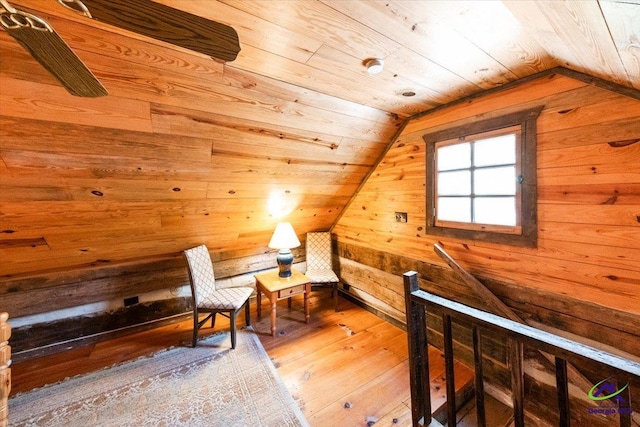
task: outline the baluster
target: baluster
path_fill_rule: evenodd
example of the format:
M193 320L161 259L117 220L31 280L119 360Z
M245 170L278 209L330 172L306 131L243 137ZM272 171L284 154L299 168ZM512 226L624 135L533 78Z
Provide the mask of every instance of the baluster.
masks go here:
M475 377L475 395L477 419L477 423L478 427L486 427L486 420L484 400L484 386L483 377L482 354L482 339L480 327L474 326L473 329L473 343L474 355Z
M451 427L455 427L456 423L456 408L455 389L454 366L453 343L451 324L451 316L444 314L442 315L443 327L445 363L446 386L447 404L447 413L448 425Z
M567 367L567 362L566 360L556 356L555 361L556 380L558 405L560 421L560 427L570 427L570 406L568 390Z
M514 340L510 340L509 343L511 377L512 400L513 404L515 427L524 427L524 368L523 364L524 358L524 346L522 342Z
M630 387L626 387L618 396L623 400L619 404L618 410L620 426L623 427L631 427L631 402ZM617 385L618 389L625 386L618 380Z

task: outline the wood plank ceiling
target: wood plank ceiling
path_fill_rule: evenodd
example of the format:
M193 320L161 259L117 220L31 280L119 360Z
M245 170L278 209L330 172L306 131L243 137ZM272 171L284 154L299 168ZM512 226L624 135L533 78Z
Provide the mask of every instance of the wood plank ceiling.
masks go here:
M330 228L407 118L445 104L560 65L640 90L640 3L633 1L450 1L290 0L276 1L220 0L158 0L165 4L236 28L242 49L235 62L220 63L196 53L81 17L51 0L17 0L12 5L46 18L107 88L110 96L93 99L72 97L4 31L0 31L0 276L84 265L101 260L115 261L176 253L189 246L203 242L227 258L264 252L275 223L282 217L293 222L298 234ZM369 58L384 58L384 71L369 76L363 63Z

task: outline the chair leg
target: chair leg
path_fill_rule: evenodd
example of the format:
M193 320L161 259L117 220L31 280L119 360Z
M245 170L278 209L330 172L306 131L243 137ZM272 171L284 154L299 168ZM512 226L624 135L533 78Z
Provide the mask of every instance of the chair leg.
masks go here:
M197 343L199 325L198 318L198 314L197 310L194 310L193 317L194 322L193 327L192 343L192 347L195 348Z
M246 326L250 326L250 299L247 299L247 300L245 304L245 320Z
M236 345L236 321L237 311L231 311L230 313L230 317L231 341L231 345L232 349L235 349Z
M335 312L338 312L338 283L334 283L332 287L332 295L334 299L334 308Z

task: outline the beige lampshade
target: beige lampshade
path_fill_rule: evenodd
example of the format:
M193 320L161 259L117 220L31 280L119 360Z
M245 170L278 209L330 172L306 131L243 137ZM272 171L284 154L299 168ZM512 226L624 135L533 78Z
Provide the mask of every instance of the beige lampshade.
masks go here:
M288 249L297 247L301 244L299 240L296 235L291 223L287 222L278 223L270 241L268 247L276 249Z

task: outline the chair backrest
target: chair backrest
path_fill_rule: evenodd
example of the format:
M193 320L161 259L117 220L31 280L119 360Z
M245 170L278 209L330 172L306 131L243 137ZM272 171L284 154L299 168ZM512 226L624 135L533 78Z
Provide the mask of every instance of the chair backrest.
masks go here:
M212 293L216 291L214 271L209 252L205 244L193 248L185 250L184 253L188 263L192 294L194 298L194 303L197 307L203 301L207 300L208 296Z
M306 244L306 256L307 270L332 270L332 261L331 238L330 232L313 232L307 233Z

